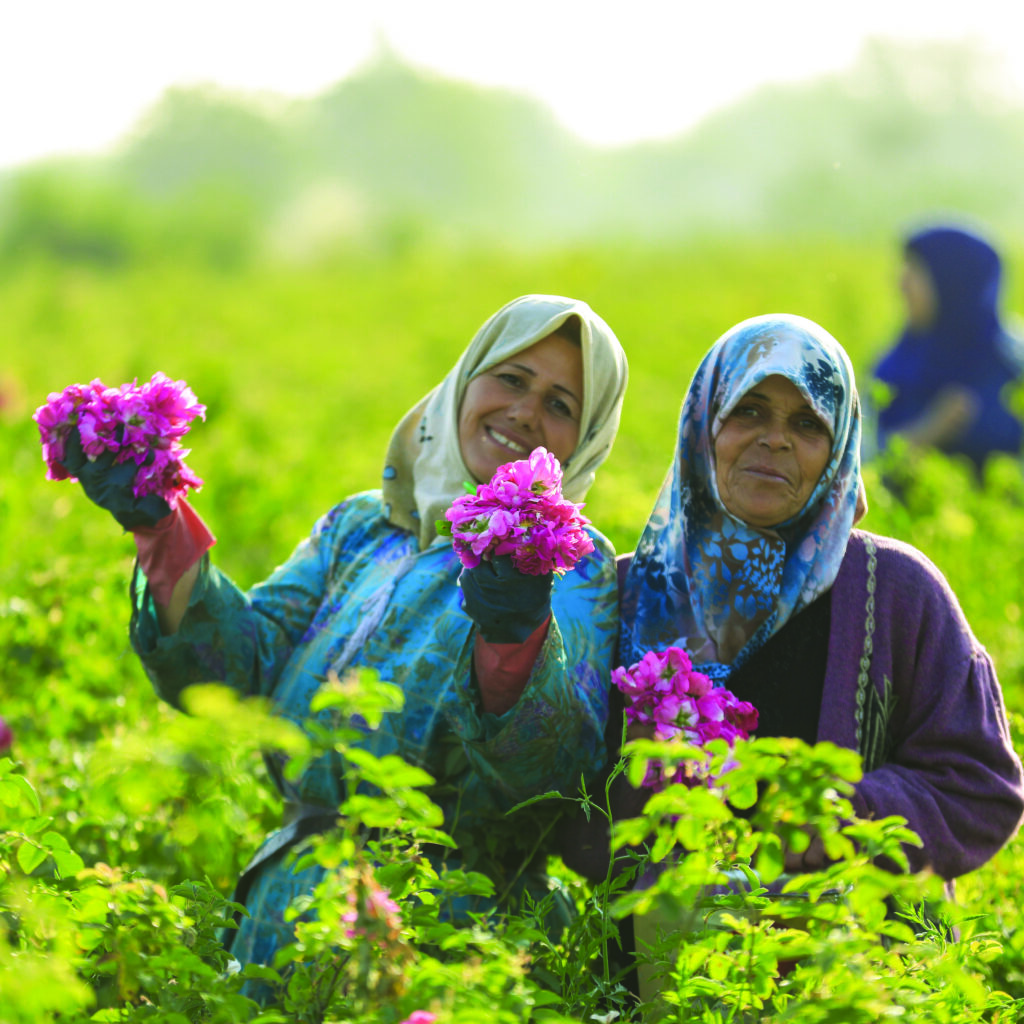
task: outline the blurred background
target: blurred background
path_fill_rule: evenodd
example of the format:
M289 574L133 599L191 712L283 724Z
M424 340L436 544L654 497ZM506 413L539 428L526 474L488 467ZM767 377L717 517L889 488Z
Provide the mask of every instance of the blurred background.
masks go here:
M521 2L514 9L460 0L352 4L309 0L278 7L187 0L171 6L104 0L88 5L44 0L6 14L0 80L6 114L0 140L0 256L6 262L37 254L110 266L148 259L199 259L225 269L259 258L311 260L354 246L393 250L422 243L536 248L611 239L644 245L765 233L889 239L910 220L948 211L975 216L1009 238L1024 225L1024 18L1013 4L980 2L945 10L923 2L835 4L743 2L717 6L644 0L613 8L571 1Z
M439 379L486 317L513 296L533 290L586 299L615 329L630 355L631 383L618 442L590 497L590 512L621 549L631 548L668 465L680 400L700 355L723 330L751 314L785 310L818 319L848 348L866 393L872 364L900 330L903 314L897 283L902 235L929 219L953 217L980 225L1005 255L1009 310L1024 308L1017 268L1024 253L1024 36L1016 6L984 0L941 10L923 2L670 4L641 0L613 8L570 0L498 5L451 0L362 4L301 0L274 8L225 0L184 0L172 6L98 0L90 5L44 0L6 13L0 67L4 130L0 137L0 409L37 515L87 516L66 487L44 482L32 412L52 390L97 377L111 385L160 370L188 381L211 412L195 430L193 463L211 485L196 499L204 514L239 540L223 546L221 561L247 581L263 576L339 495L376 484L388 434L403 412ZM12 523L7 543L24 546Z

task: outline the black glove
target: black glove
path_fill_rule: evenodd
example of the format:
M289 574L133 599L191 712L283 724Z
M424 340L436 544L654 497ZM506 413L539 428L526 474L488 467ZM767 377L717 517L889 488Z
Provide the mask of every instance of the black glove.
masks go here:
M523 573L514 567L511 555L503 555L488 561L482 561L475 569L464 568L459 579L464 595L465 610L478 626L485 640L492 643L523 643L550 614L550 602L553 574L533 575Z
M133 485L138 467L134 459L115 465L116 452L107 450L91 462L85 454L78 431L74 429L70 433L65 446L65 455L61 463L68 473L78 479L87 495L93 502L110 512L122 527L129 531L139 527L152 527L172 512L166 500L155 494L149 494L137 499L133 493Z

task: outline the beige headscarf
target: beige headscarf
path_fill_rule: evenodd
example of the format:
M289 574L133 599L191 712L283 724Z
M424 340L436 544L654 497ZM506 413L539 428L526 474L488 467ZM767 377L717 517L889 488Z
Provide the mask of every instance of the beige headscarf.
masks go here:
M573 316L580 320L583 370L583 392L579 445L563 467L563 494L572 501L580 502L593 482L597 468L608 455L617 431L628 374L625 353L610 327L582 301L550 295L526 295L509 302L484 323L447 377L405 415L392 434L387 453L382 484L385 514L391 522L418 535L421 551L436 539L435 522L473 479L463 460L458 437L459 410L469 382L478 375L547 337Z

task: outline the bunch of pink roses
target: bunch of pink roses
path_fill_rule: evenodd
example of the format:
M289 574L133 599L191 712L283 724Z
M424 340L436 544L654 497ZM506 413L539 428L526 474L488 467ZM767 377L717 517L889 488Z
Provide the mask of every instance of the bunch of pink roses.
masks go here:
M701 748L712 739L724 738L731 747L737 738L746 739L757 726L758 712L749 702L739 700L729 690L714 687L709 677L695 670L687 653L679 647L669 647L663 652L647 652L640 661L627 668L619 667L612 672L612 681L625 697L625 713L628 723L653 726L653 739L660 740L680 739ZM684 767L680 778L674 770L653 762L643 782L644 787L658 789L673 781L693 782L708 776L692 763Z
M50 393L46 403L37 409L33 417L39 428L48 478L55 480L73 478L63 464L72 432L76 431L86 458L93 460L106 452L116 452L115 464L133 461L137 467L133 488L135 498L156 493L173 508L189 487L199 489L203 481L185 465L184 458L190 453L180 445L195 417L205 417L205 410L184 381L174 381L157 371L149 382L124 384L116 388L106 386L98 379L88 384L72 384L59 393Z
M539 446L525 459L507 463L499 467L489 483L478 485L475 492L458 497L437 524L440 535L451 536L455 551L465 567L474 568L483 560L508 554L519 571L529 575L560 574L573 567L579 559L593 550L594 546L585 528L591 522L581 513L582 505L568 501L561 494L562 471L557 457Z

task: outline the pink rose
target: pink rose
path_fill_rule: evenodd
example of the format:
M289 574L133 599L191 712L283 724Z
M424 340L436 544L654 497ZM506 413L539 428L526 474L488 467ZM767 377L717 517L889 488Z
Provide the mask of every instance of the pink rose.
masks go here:
M694 669L689 655L682 648L670 647L663 652L647 651L635 665L613 669L611 681L625 697L625 713L628 724L655 725L655 738L662 740L682 739L701 748L714 739L725 739L731 747L737 739L746 739L757 724L759 714L751 703L739 700L727 689L714 687L709 677ZM679 771L651 763L642 785L649 788L660 788L674 781L682 781L688 784L711 783L707 768L692 764Z
M173 381L158 371L151 381L140 386L133 383L110 389L97 379L87 385L72 384L59 393L51 393L45 404L37 409L33 417L39 429L48 479L67 479L69 474L63 465L69 436L76 430L85 455L92 461L107 452L116 452L118 464L133 461L139 467L134 483L135 497L157 493L173 508L188 488L198 489L203 481L183 463L189 452L179 444L194 418L205 416L205 407L199 403L184 381Z
M509 554L516 569L525 574L540 575L566 572L595 547L586 529L590 522L581 512L582 507L561 497L561 469L556 458L542 447L537 447L527 459L504 464L497 469L491 481L476 488L475 492L457 497L439 524L439 530L452 538L453 548L465 568L475 568L482 560Z
M9 726L4 719L0 716L0 754L4 754L9 751L13 743L14 737L13 733Z

